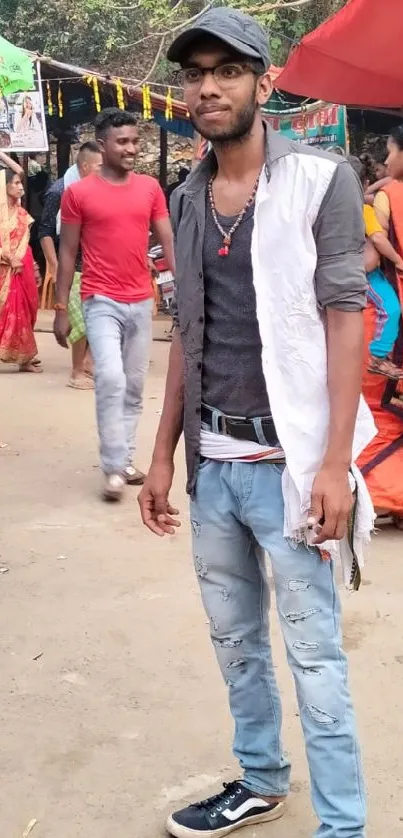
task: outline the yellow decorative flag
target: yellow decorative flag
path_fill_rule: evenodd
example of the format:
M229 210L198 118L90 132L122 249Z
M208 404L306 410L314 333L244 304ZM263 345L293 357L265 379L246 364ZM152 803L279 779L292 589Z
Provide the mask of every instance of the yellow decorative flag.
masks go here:
M147 118L147 100L146 87L147 86L143 85L142 90L142 94L143 114L143 119L146 120Z
M171 121L173 118L173 101L172 97L171 88L168 88L167 94L166 97L166 103L165 116L166 120Z
M116 84L117 103L119 108L123 110L125 109L124 91L123 90L122 83L120 79L117 79Z
M93 88L94 99L96 111L99 113L101 110L101 104L97 77L92 75L85 77L85 81Z
M53 104L52 100L51 89L49 81L46 82L47 97L48 115L51 116L53 115Z
M150 89L148 85L143 85L142 91L143 95L143 120L152 120L152 107Z
M58 114L60 118L62 118L64 113L63 102L62 91L62 87L60 82L59 81L58 90Z
M98 79L95 77L93 77L93 87L95 103L96 108L97 112L100 112L101 110L100 93L99 95Z

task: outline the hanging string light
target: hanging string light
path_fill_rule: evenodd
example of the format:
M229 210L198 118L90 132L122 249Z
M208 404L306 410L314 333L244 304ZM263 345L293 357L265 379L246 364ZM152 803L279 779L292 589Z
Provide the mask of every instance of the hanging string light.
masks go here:
M62 87L60 82L59 81L58 88L58 98L57 96L58 102L58 114L59 118L63 118L64 109L63 104Z
M166 100L165 117L167 121L171 121L173 118L173 102L171 89L169 86L166 96Z
M51 89L49 81L46 82L47 99L48 115L51 116L53 115L53 104L52 100Z
M152 108L150 88L149 85L143 85L142 91L143 97L143 120L152 120Z
M90 75L85 78L86 82L93 88L94 99L96 111L99 113L102 109L101 104L97 77Z
M116 83L116 87L117 103L119 108L123 110L125 109L124 91L123 90L122 83L120 79L117 79Z

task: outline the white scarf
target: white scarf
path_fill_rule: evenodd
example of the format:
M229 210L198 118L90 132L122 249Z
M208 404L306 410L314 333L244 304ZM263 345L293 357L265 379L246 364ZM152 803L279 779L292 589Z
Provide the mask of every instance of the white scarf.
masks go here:
M307 523L313 481L321 465L327 446L330 409L327 379L327 351L324 319L317 307L315 288L316 248L312 230L319 209L334 172L335 164L325 158L289 154L273 163L269 183L263 170L256 198L255 222L252 240L253 277L262 347L262 363L272 414L280 442L285 454L287 465L283 475L283 490L285 509L284 536L297 542L301 540L309 543ZM346 538L341 542L327 542L322 546L332 558L341 557L346 585L351 588L354 564L363 565L363 551L374 525L374 510L365 482L357 467L353 466L352 489L354 482L357 493L357 505L354 528L354 551ZM353 460L357 458L376 433L371 412L361 397L357 419L353 448Z

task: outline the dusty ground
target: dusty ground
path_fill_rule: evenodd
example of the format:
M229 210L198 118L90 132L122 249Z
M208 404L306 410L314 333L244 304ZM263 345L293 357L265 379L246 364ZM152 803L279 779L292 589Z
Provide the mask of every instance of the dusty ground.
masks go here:
M9 570L0 574L0 723L0 838L19 838L32 817L38 820L31 838L159 838L166 813L186 799L207 795L212 787L233 776L235 768L229 746L233 726L226 708L225 693L212 654L189 556L189 532L183 462L179 461L173 495L181 508L184 525L178 538L158 541L141 528L134 490L121 506L104 506L97 497L99 478L92 394L66 389L68 355L56 347L50 334L38 336L45 369L43 376L17 375L5 368L0 371L2 413L0 461L1 565ZM344 595L346 645L350 654L352 688L358 712L370 799L369 838L397 838L403 834L402 725L403 681L403 535L389 529L376 537L367 566L365 584L358 595ZM285 707L285 740L295 762L288 817L274 825L243 831L243 837L311 838L315 822L309 803L307 772L297 711L277 626L274 619L275 654ZM161 404L168 344L155 343L139 443L139 466L147 467Z

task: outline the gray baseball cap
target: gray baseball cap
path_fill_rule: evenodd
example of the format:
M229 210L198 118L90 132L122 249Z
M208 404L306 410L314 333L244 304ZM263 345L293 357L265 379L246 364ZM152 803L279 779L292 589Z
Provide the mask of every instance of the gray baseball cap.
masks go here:
M211 9L199 18L194 25L180 34L173 42L169 48L167 55L169 61L180 63L182 58L194 41L205 35L213 36L229 46L242 55L260 60L266 70L270 65L270 58L267 35L262 28L252 17L232 8L224 7L219 7Z

